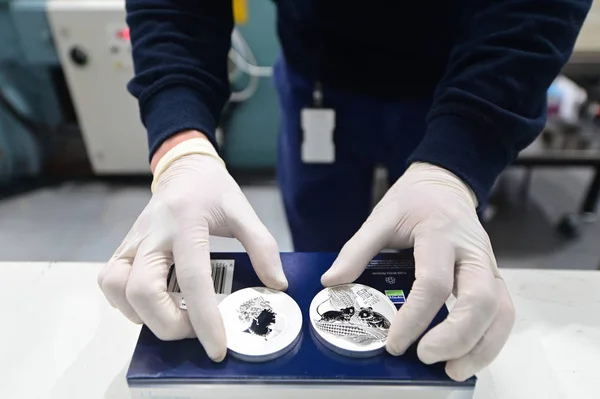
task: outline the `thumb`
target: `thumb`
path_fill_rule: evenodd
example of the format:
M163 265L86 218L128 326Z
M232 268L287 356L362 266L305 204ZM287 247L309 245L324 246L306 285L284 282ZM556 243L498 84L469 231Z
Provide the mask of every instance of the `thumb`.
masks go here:
M325 286L330 286L352 282L360 276L370 261L376 255L388 244L393 233L393 224L390 219L385 217L381 207L376 208L354 236L345 244L333 264L326 273L321 276L321 283Z
M288 286L288 282L283 270L278 246L276 241L258 217L242 192L227 195L224 199L223 207L227 220L228 225L233 236L241 242L249 256L256 273L265 286L278 290L285 290Z

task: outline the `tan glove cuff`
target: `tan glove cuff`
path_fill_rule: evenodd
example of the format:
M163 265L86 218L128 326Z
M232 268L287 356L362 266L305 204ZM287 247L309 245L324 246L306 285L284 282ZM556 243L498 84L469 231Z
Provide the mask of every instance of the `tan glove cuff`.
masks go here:
M436 173L440 176L440 180L446 182L447 184L451 184L465 194L467 199L473 204L473 208L477 208L478 204L478 201L476 196L472 189L461 179L453 173L443 168L424 162L414 162L408 167L407 172L421 171L426 172L432 172Z
M176 145L165 154L159 161L155 169L151 189L153 194L161 176L173 162L185 156L195 154L212 156L222 163L225 168L225 163L219 156L212 144L207 140L203 138L193 138L184 141Z

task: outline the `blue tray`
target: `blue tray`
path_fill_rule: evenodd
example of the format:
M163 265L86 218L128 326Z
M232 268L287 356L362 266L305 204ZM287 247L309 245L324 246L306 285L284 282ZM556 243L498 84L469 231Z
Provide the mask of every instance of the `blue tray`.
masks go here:
M475 377L460 383L453 381L444 373L444 364L425 365L417 359L415 344L402 356L396 357L385 353L372 358L358 359L343 357L322 346L312 333L308 320L308 309L313 296L321 290L320 277L332 264L337 254L333 253L281 253L282 261L289 283L288 294L296 300L303 312L304 324L301 338L296 346L283 357L264 363L247 363L229 356L220 364L212 362L196 339L167 342L158 340L147 327L143 327L127 374L128 384L135 384L169 382L176 383L190 382L304 384L317 383L340 384L403 384L474 387ZM383 253L377 256L357 281L388 293L398 308L406 298L397 291L402 290L407 296L414 281L414 261L411 252L397 253ZM254 273L248 256L244 253L212 253L212 259L234 259L235 265L232 290L235 291L244 287L262 285ZM440 311L431 326L438 324L448 314L445 306Z

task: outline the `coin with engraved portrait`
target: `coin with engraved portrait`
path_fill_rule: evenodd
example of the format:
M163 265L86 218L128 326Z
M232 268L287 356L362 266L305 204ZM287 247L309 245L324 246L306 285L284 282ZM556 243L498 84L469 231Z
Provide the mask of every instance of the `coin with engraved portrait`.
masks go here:
M302 325L302 314L298 305L290 296L283 292L263 287L252 287L242 289L231 293L220 302L219 307L226 330L228 350L232 356L246 361L255 362L272 360L288 352L297 342L300 336Z

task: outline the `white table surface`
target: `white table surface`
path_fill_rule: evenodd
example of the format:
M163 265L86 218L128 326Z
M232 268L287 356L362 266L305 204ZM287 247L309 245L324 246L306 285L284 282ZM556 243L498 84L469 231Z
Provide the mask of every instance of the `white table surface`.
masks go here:
M96 283L96 276L102 265L95 263L0 263L0 313L2 317L0 332L0 397L12 399L57 398L63 399L130 398L124 375L139 332L139 326L133 325L107 304ZM492 365L480 373L475 395L476 399L506 398L511 399L553 398L600 399L600 272L504 269L503 273L513 296L518 315L514 332L502 353Z

